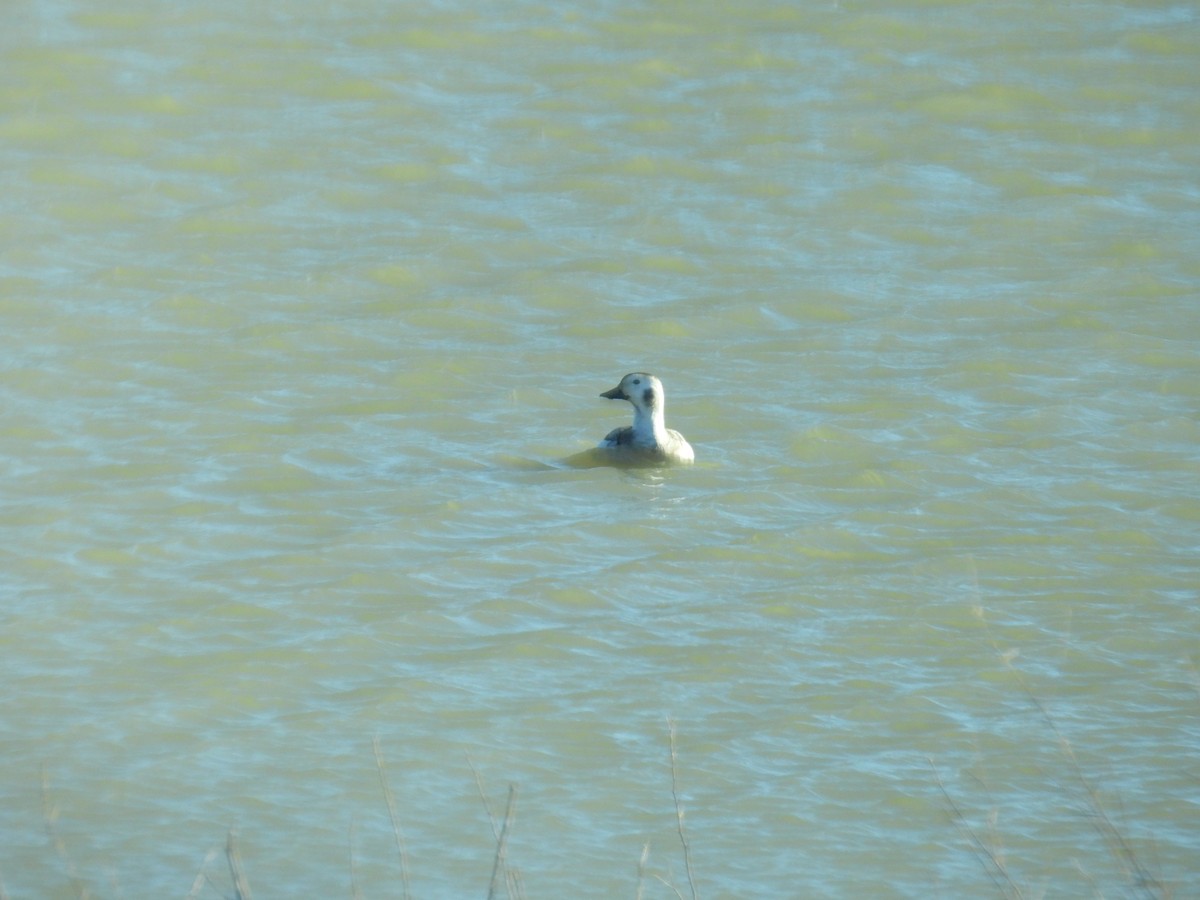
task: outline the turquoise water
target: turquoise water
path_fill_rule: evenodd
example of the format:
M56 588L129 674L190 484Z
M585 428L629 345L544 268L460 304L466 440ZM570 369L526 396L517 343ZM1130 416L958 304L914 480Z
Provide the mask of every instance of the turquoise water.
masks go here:
M691 897L673 803L667 717L676 722L676 783L699 897L1190 896L1198 891L1200 407L1200 26L1191 5L842 3L407 4L295 2L174 8L128 3L17 3L0 38L0 676L0 880L8 897L216 896L234 891L222 849L233 827L254 895L403 896L402 875L372 743L378 737L406 846L412 897L486 896L509 783L518 789L504 859L526 897ZM696 467L667 470L574 469L563 462L629 419L629 408L597 396L639 368L664 379L668 419L697 449Z

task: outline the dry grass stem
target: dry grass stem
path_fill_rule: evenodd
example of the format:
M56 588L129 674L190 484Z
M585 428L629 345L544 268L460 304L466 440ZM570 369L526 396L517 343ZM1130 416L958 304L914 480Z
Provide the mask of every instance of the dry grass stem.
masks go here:
M672 883L656 873L652 876L672 891L679 900L685 900L685 899L679 889Z
M646 866L648 861L650 850L650 843L648 840L644 845L638 862L637 871L638 878L635 896L635 900L643 900L644 894L644 886L646 871Z
M240 850L237 844L237 834L235 830L231 829L228 834L226 848L226 857L233 883L235 900L251 900L251 895L248 883L241 862Z
M1106 847L1111 858L1118 864L1137 895L1153 900L1165 900L1173 895L1172 890L1150 871L1142 861L1136 850L1108 813L1099 792L1087 776L1070 743L1049 711L1030 686L1025 676L1013 663L1019 652L1002 650L992 632L980 605L976 613L991 645L998 657L1013 675L1022 691L1037 710L1047 727L1054 736L1061 751L1082 791L1087 807L1087 815ZM938 785L950 806L957 825L962 822L962 818L939 778ZM976 837L972 834L975 844L980 845Z
M494 839L499 841L500 833L499 826L490 804L481 775L472 760L469 753L466 756L467 763L473 775L478 792L489 820Z
M673 718L668 716L667 721L668 725L671 779L671 789L676 815L677 829L683 851L686 873L692 900L700 900L694 876L690 846L686 833L684 822L685 814L679 795L676 735L676 727Z
M515 815L516 784L510 784L504 820L497 839L497 847L493 863L493 869L488 894L488 900L496 900L498 884L503 880L507 883L507 878L502 876L505 870L508 833Z
M205 884L211 882L207 873L208 866L216 859L219 852L217 849L211 849L206 855L204 860L199 870L196 875L191 888L186 896L185 900L195 900L199 895Z
M392 827L400 862L402 885L402 895L405 900L410 900L411 896L408 859L406 845L400 825L396 802L387 775L383 757L380 739L377 735L373 740L373 747L379 776Z
M499 824L494 813L481 775L470 756L466 754L467 763L473 775L477 789L487 815L494 839L498 842L498 855L500 851L499 845L515 810L515 786L511 784L504 823ZM523 900L525 894L520 871L504 864L504 882L510 900ZM493 891L496 874L494 867L493 874ZM506 844L507 837L505 835L503 839Z
M519 869L506 866L506 887L511 900L526 900L521 874Z
M947 790L932 758L927 758L933 773L935 781L948 807L952 821L956 828L967 840L973 852L994 884L1005 896L1019 900L1025 895L1008 871L1002 853L997 850L997 842L983 840L967 821L964 815Z
M1070 742L1063 734L1045 706L1034 694L1018 672L1022 687L1057 740L1058 745L1083 793L1088 807L1088 817L1107 848L1111 857L1116 860L1138 894L1152 900L1171 897L1172 891L1146 867L1125 835L1116 825L1104 805L1100 793L1085 773Z

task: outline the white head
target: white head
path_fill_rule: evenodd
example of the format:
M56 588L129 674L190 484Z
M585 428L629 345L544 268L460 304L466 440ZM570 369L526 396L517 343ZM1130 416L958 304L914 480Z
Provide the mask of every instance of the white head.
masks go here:
M634 407L636 416L646 415L653 419L664 420L665 396L662 384L658 378L648 373L635 372L624 376L618 386L599 395L608 399L628 400Z

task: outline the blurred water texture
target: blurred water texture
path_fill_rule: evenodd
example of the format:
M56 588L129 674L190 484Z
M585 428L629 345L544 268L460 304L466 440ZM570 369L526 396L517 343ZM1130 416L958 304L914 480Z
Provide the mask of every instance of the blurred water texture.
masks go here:
M1196 892L1200 343L1200 27L1192 4L630 2L153 4L19 0L0 35L0 676L0 878L9 897L184 895L202 870L200 897L233 890L219 853L232 826L255 894L399 895L400 870L371 740L379 738L407 847L413 897L487 892L498 821L509 782L520 786L505 853L528 897L667 897L686 892L665 720L676 721L677 779L700 897L1187 896ZM658 373L668 389L668 421L695 445L697 466L661 472L563 466L629 416L597 394L634 369ZM1140 866L1115 847L1101 810Z

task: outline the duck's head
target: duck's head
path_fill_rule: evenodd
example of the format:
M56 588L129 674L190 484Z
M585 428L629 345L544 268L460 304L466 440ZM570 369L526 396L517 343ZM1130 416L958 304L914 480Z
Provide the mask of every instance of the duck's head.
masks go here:
M625 375L618 386L599 395L604 398L629 401L638 409L649 411L662 408L665 396L662 385L658 378L651 374L638 372Z

